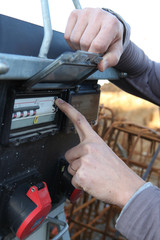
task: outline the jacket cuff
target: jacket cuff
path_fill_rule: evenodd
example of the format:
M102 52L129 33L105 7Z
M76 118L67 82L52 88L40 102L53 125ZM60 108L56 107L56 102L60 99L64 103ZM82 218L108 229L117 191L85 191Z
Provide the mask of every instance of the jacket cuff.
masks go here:
M130 41L130 33L131 33L130 29L130 25L126 22L124 20L121 16L110 9L106 8L102 8L103 10L108 12L115 16L123 25L124 27L123 42L123 49L125 50L127 47Z

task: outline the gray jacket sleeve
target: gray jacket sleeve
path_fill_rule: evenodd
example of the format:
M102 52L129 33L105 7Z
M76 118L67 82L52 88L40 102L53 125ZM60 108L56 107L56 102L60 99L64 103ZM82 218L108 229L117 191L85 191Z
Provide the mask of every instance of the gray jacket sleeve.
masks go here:
M118 81L112 82L124 90L132 94L145 99L154 103L158 105L160 105L160 64L150 60L141 49L137 47L134 43L130 41L124 52L121 57L120 61L116 67L118 70L126 72L129 75L124 79L119 80L121 81Z
M125 209L121 214L116 226L117 230L128 239L131 240L159 240L160 238L160 189L154 186L151 186L139 193L131 202Z
M158 105L160 105L160 64L150 60L141 49L137 46L131 41L130 40L130 26L117 14L111 11L110 12L112 13L123 23L124 27L124 40L123 38L124 46L124 51L117 66L115 66L115 68L123 72L127 72L127 78L116 81L110 81L125 91L132 94L145 99Z

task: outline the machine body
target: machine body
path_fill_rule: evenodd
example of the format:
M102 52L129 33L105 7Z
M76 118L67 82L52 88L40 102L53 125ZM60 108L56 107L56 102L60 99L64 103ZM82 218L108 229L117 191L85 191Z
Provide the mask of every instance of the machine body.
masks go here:
M53 210L63 203L67 198L73 201L82 193L77 190L75 190L71 183L71 177L67 172L67 163L64 157L66 151L79 143L79 139L76 133L73 125L59 109L55 106L55 99L59 97L70 103L86 117L90 124L94 124L97 119L99 103L100 91L97 81L100 76L97 73L97 64L102 58L97 54L89 54L85 52L73 52L64 40L63 34L54 31L54 37L48 55L47 59L37 57L40 45L43 35L43 28L38 26L5 16L0 15L1 30L0 47L0 239L2 239L12 232L20 239L24 239L37 229L44 220L51 209ZM108 73L116 78L120 78L116 71L112 71Z

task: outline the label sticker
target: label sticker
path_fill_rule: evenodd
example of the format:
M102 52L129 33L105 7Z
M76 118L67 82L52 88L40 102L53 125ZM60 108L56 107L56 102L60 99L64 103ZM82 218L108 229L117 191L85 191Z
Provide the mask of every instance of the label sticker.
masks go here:
M34 120L34 124L37 124L38 120L38 116L35 116Z

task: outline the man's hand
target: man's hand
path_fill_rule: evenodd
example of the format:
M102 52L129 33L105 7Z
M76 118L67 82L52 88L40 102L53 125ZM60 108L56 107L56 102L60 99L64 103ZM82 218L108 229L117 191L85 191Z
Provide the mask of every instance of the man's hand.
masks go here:
M76 50L82 50L96 53L100 53L104 54L103 60L99 63L98 67L100 71L104 71L107 67L115 66L118 62L123 52L123 36L124 28L122 23L113 15L99 8L87 8L80 10L74 10L69 17L64 36L70 47Z
M141 178L134 173L131 169L127 167L122 160L118 158L115 154L97 134L93 130L85 118L85 117L69 104L60 99L56 99L56 104L60 110L64 112L68 118L72 121L76 129L80 139L80 143L76 146L66 152L65 156L69 164L68 170L71 175L73 175L72 184L77 188L82 189L98 199L99 199L107 203L111 203L123 207L131 197L137 190L140 187L145 183Z

